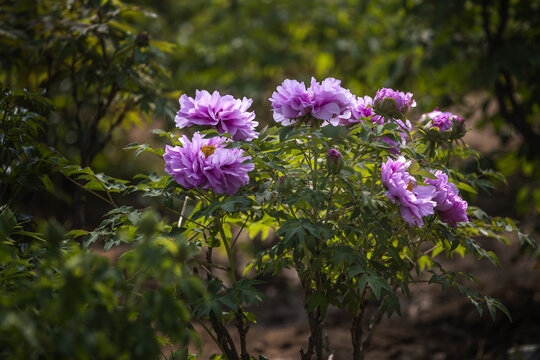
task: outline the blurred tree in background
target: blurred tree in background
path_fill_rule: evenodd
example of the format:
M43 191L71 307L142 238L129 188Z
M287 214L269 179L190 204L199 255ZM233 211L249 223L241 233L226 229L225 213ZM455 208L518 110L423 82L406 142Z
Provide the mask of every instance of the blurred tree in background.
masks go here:
M540 97L538 89L540 70L540 1L516 0L462 0L447 2L412 0L361 1L339 0L260 1L220 0L206 2L190 1L177 2L169 0L156 3L146 0L132 0L137 3L153 9L163 20L148 22L145 29L177 45L170 58L169 67L172 73L168 86L171 91L194 93L195 89L219 89L254 98L260 122L270 121L267 100L273 90L285 77L307 80L312 76L319 78L330 76L342 79L345 85L358 95L372 95L382 86L412 91L422 104L438 104L444 107L466 104L465 99L474 94L475 103L462 116L467 117L477 110L482 110L481 126L492 125L505 146L511 139L520 138L520 146L495 154L496 166L507 175L519 174L518 205L523 212L540 212L539 162L540 118ZM431 111L432 107L418 109L422 112ZM496 111L488 111L489 105L495 105Z
M414 92L416 98L428 107L417 110L426 113L436 104L446 107L463 104L474 93L476 101L461 114L465 117L483 108L481 125L492 125L504 145L516 138L521 139L519 147L512 146L488 159L507 175L517 174L515 194L520 211L540 213L539 152L538 153L540 98L538 89L540 40L540 0L462 0L447 2L412 0L359 1L347 0L248 1L244 0L179 1L130 0L125 2L93 0L67 1L43 0L3 0L0 33L1 57L0 79L9 86L21 88L42 88L55 108L47 122L47 142L84 167L90 164L118 176L130 177L137 171L130 154L118 150L130 142L127 131L134 124L143 126L142 118L150 122L167 120L166 127L171 128L178 97L182 93L194 94L195 89L218 90L254 99L259 122L263 125L272 119L267 99L284 78L306 80L331 76L338 78L357 95L372 95L383 86Z
M2 77L8 86L17 87L42 88L55 108L48 121L48 143L78 162L83 167L90 165L111 139L115 130L119 127L141 122L141 116L151 111L154 116L161 116L167 111L166 102L162 96L160 81L168 72L162 63L163 50L169 50L165 43L151 42L145 32L138 32L134 23L143 16L156 17L152 13L115 1L86 0L80 1L23 0L19 1L8 1L3 6L0 44L5 52L0 61L2 68ZM173 109L169 109L169 117Z

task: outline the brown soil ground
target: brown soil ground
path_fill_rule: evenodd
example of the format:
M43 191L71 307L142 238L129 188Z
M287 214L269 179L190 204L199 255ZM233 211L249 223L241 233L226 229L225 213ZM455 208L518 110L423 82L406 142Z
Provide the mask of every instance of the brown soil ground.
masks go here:
M485 260L479 261L471 257L448 259L438 259L448 268L472 273L479 279L478 284L468 284L474 289L501 300L508 308L512 317L512 321L499 311L494 321L486 309L481 317L475 306L458 292L451 290L442 291L437 285L418 285L411 288L411 297L402 299L402 317L395 315L390 318L384 318L374 332L371 345L366 354L366 360L401 359L429 360L472 359L508 359L508 350L515 345L540 343L540 266L531 256L519 256L519 245L517 239L510 245L484 243L485 248L492 249L499 255L501 266L495 266ZM250 330L248 337L248 349L252 355L263 354L273 360L300 359L299 349L307 347L309 331L301 301L302 296L295 280L288 274L266 285L264 289L267 299L260 308L251 309L259 321ZM328 345L334 360L352 359L352 348L350 342L350 321L345 314L336 309L330 309L326 322ZM202 353L197 351L201 359L205 359L218 352L218 348L204 332L199 328L202 339Z

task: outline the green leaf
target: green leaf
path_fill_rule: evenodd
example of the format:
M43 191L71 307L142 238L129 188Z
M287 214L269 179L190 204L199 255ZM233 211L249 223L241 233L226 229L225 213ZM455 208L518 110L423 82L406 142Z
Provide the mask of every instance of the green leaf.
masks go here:
M353 265L350 269L348 273L348 277L351 278L352 278L361 273L365 272L365 268L358 264L357 265Z
M437 178L434 174L427 170L423 169L415 172L414 175L421 176L425 178L436 180Z
M26 236L37 240L39 241L46 242L46 240L44 239L42 234L28 231L17 231L15 234L22 236Z
M308 297L307 302L307 307L308 311L312 311L319 307L323 313L325 312L328 305L327 299L325 295L321 292L317 291Z
M512 318L506 306L499 301L495 299L488 296L485 296L484 298L492 319L495 320L496 316L496 309L498 309L504 313L512 323Z
M219 301L231 309L231 310L236 312L238 309L238 307L234 299L234 296L232 292L228 292L225 296L222 296L218 298Z
M86 236L88 233L88 231L84 230L74 229L76 230L72 230L67 233L66 232L66 236L74 239L82 236Z
M528 234L526 234L520 231L518 231L517 236L518 234L518 238L522 246L526 245L530 246L535 249L539 246L538 245L536 241Z
M220 203L220 206L224 211L229 212L234 212L238 210L243 211L241 210L245 210L252 204L252 200L248 198L239 196L233 196Z
M327 137L332 138L341 138L347 136L349 132L348 128L344 126L335 126L329 124L329 125L325 126L321 128L321 133Z
M45 188L45 190L52 194L56 194L55 193L54 185L50 179L47 175L42 175L40 178Z
M17 223L17 219L16 218L9 208L5 208L0 215L0 239L3 239L7 237L11 234Z
M291 126L286 126L281 128L278 133L279 135L279 140L280 142L284 142L291 133L295 128L295 126L293 125Z
M383 289L392 294L392 290L384 279L372 273L366 273L360 278L359 282L359 286L362 290L365 286L366 281L372 290L376 298L379 299L381 295Z
M477 192L476 190L469 185L465 183L461 182L458 182L456 185L457 188L471 193L476 194Z

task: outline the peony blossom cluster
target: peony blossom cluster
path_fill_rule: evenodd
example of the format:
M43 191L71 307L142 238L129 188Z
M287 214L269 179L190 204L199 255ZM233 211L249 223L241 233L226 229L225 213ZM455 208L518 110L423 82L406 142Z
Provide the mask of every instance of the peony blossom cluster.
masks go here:
M467 222L468 218L466 214L467 204L458 194L456 186L448 181L448 176L439 170L435 172L436 179L426 179L425 182L429 185L421 186L417 185L416 179L406 171L411 162L404 159L404 157L400 157L396 160L388 158L386 162L382 164L381 176L383 184L388 191L384 194L393 202L398 202L400 212L403 218L411 225L417 224L420 229L423 225L422 217L433 214L436 209L441 220L456 228L458 222Z
M193 136L191 140L185 135L181 140L182 146L166 146L164 157L165 163L165 171L174 177L175 181L185 188L200 188L205 189L210 188L216 193L234 195L241 187L249 182L248 172L254 170L254 164L246 161L252 158L244 155L244 150L234 148L226 148L227 139L222 137L215 137L206 139L197 132Z
M378 90L375 98L354 96L349 90L343 88L339 80L330 77L318 83L314 77L308 89L302 81L285 79L269 99L272 105L274 120L283 125L290 125L302 121L313 126L321 125L348 126L367 121L380 125L390 122L397 124L398 142L385 136L380 139L391 146L390 152L395 155L399 154L401 146L405 145L412 125L405 116L416 104L412 94L385 88ZM180 146L167 146L164 156L166 172L173 176L176 182L186 188L209 188L216 193L233 195L249 181L248 173L254 169L254 165L241 149L225 147L228 139L222 137L206 138L196 131L191 140L183 135ZM448 176L440 171L435 172L436 179L425 179L426 185L418 185L416 180L407 170L411 163L402 156L395 160L389 158L382 165L381 175L383 184L387 190L385 194L393 202L397 202L402 216L410 225L423 226L423 217L437 213L441 220L455 227L457 223L469 221L466 214L467 204L459 195L456 186L448 181ZM216 90L211 95L207 90L197 91L194 99L183 94L180 98L180 108L175 119L177 127L208 126L215 129L221 134L228 133L235 140L251 140L257 137L255 113L247 111L253 102L250 98L236 99L230 95L221 96ZM435 127L441 132L463 133L463 119L453 114L436 110L423 115L422 120L428 128ZM338 174L343 167L343 156L335 149L330 149L327 155L327 168L330 174Z
M324 125L330 123L337 125L341 120L350 118L353 96L350 91L341 87L341 81L333 78L328 78L319 83L313 77L310 86L307 90L305 84L296 80L292 80L286 79L276 90L269 99L272 105L274 121L286 126L297 122L297 119L309 114L315 118L324 121Z
M274 121L286 126L296 123L302 118L310 115L313 119L307 119L307 123L311 124L314 119L322 120L322 127L330 124L334 126L350 126L368 119L374 123L381 125L387 122L395 122L399 127L397 134L401 141L396 141L386 137L380 139L390 145L389 151L395 155L399 154L401 146L405 145L409 133L412 127L410 122L404 117L410 109L416 105L411 93L405 93L386 88L380 89L373 100L370 96L356 97L348 90L343 88L339 80L332 78L328 78L319 83L313 77L309 89L303 82L287 79L278 87L270 99L272 105Z
M186 135L180 139L182 146L167 146L163 157L165 161L165 171L174 177L176 182L187 189L195 188L210 189L215 193L233 195L244 185L249 182L248 172L254 169L254 164L249 162L251 156L245 156L243 150L235 148L225 148L229 139L222 137L215 137L206 139L197 131L190 140ZM176 125L180 129L193 126L207 126L217 130L221 134L227 133L235 140L254 140L258 135L254 128L259 124L255 120L255 113L247 111L253 102L250 98L236 99L230 95L221 96L216 90L211 95L207 90L197 91L194 99L184 94L179 98L180 108L175 118Z
M241 101L230 95L221 96L216 90L211 95L207 90L197 91L194 99L184 94L179 98L180 108L175 118L175 122L178 128L190 127L194 125L205 126L210 126L215 129L221 134L228 133L235 140L251 140L259 136L255 129L258 124L255 120L255 113L247 111L253 101L244 97Z

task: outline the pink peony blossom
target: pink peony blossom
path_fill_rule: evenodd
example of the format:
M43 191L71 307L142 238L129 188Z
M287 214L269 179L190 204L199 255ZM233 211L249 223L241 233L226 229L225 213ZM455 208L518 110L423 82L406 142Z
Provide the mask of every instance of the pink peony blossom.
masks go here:
M438 169L434 174L438 179L426 179L425 182L435 187L435 194L433 199L437 204L435 208L438 212L441 218L441 220L456 228L458 222L468 222L468 218L466 212L468 205L458 194L459 192L457 188L453 183L449 182L448 176Z
M253 101L244 97L241 101L230 95L221 96L216 90L211 95L207 90L198 91L197 89L195 99L184 94L179 98L180 108L175 118L175 122L178 128L190 127L194 125L209 126L217 130L220 134L229 133L234 140L251 140L259 136L255 129L258 124L255 120L255 113L247 111Z
M254 169L254 164L245 161L252 159L250 156L244 156L244 151L236 148L225 148L228 139L220 137L206 139L197 132L193 136L191 141L184 135L181 140L183 146L166 146L164 157L165 163L165 171L174 177L175 181L185 188L189 189L198 187L204 189L210 188L216 193L234 195L239 188L249 182L248 172Z
M387 190L384 194L393 202L398 202L400 212L403 218L411 225L417 224L420 229L423 225L422 217L433 214L436 203L432 199L435 193L435 188L432 186L418 186L415 178L406 171L410 165L411 161L406 161L404 157L399 157L396 161L388 157L386 162L382 164L381 173L382 181Z

